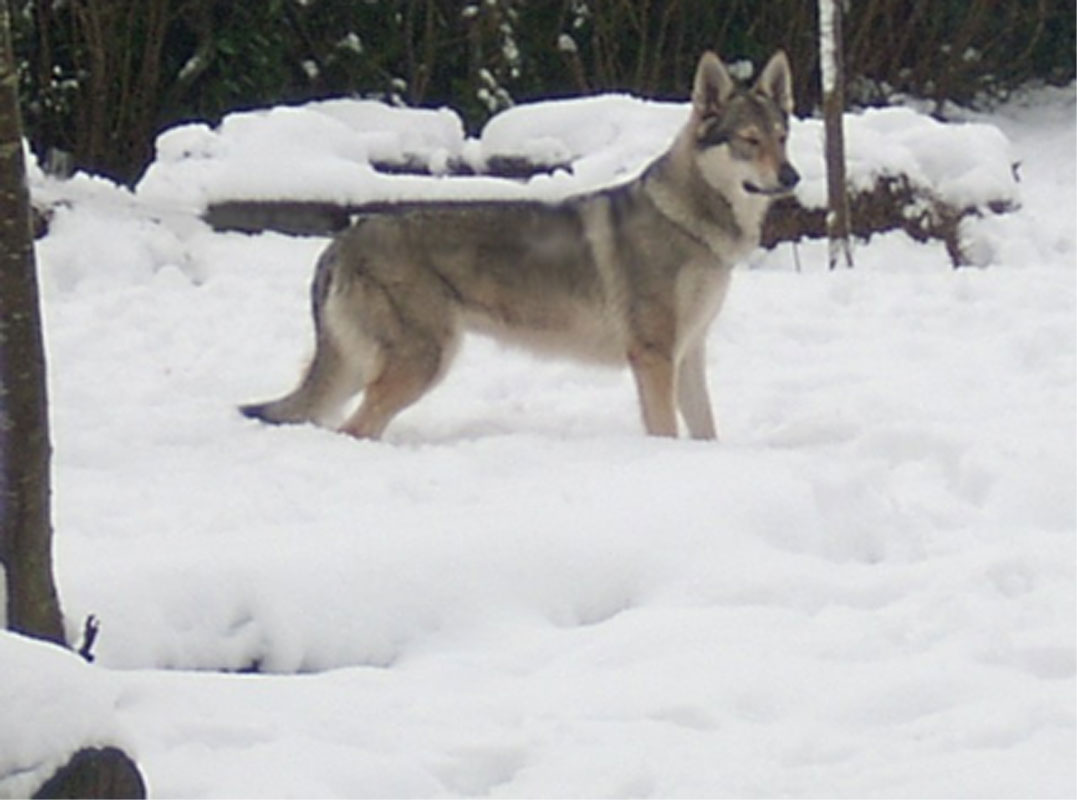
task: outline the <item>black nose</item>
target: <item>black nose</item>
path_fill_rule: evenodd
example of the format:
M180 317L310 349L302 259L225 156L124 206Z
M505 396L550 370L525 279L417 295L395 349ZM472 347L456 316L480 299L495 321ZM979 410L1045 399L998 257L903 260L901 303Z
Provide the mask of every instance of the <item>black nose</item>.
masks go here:
M779 169L778 175L778 179L780 183L784 188L791 189L799 182L800 178L799 174L793 166L788 163L783 163Z

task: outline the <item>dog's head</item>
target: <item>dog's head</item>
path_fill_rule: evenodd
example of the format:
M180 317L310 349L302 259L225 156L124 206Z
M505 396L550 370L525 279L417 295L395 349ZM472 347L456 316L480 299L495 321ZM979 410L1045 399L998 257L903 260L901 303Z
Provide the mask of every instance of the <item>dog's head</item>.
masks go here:
M738 85L715 53L707 52L700 59L693 86L691 126L698 165L707 182L723 191L741 191L750 195L770 197L789 193L799 181L799 174L789 161L786 152L789 116L793 109L791 72L786 55L780 50L770 60L753 86L749 88Z

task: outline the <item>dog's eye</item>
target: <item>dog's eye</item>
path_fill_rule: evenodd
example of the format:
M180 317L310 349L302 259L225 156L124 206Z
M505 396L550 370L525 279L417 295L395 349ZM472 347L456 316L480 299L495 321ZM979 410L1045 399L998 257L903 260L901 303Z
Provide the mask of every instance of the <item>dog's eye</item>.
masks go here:
M754 135L748 134L740 137L743 142L751 147L759 147L762 143L760 137Z

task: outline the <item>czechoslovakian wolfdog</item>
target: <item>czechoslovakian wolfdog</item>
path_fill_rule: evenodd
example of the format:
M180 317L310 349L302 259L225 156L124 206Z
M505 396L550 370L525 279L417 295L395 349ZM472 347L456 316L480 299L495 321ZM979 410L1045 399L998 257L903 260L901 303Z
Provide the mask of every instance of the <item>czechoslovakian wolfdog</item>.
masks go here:
M789 192L800 179L784 150L793 103L790 68L784 52L775 53L752 88L738 86L717 56L708 52L698 61L689 119L670 147L630 183L552 203L508 201L407 203L390 212L363 216L335 238L318 261L311 291L317 352L296 390L275 401L240 408L245 415L272 423L312 422L331 426L345 402L362 390L361 404L339 429L356 437L379 438L395 415L427 393L447 370L465 330L474 330L539 351L605 363L631 365L637 387L645 429L650 435L677 436L679 409L691 437L711 440L717 436L705 379L705 333L723 303L733 265L758 244L763 218L773 197Z

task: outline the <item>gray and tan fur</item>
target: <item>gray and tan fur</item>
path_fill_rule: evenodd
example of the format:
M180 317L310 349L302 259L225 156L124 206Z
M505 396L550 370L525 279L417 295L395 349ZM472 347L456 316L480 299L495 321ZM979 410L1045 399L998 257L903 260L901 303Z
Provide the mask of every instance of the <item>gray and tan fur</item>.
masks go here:
M428 392L448 368L465 331L477 331L542 352L615 365L627 363L633 371L647 434L677 436L678 408L692 438L715 439L716 428L707 391L704 348L707 329L722 305L733 265L757 245L764 216L773 196L788 192L800 178L785 156L787 121L793 105L789 64L781 51L771 59L752 88L738 87L714 53L703 54L696 71L689 119L668 150L631 183L552 204L536 202L454 202L409 204L388 213L362 217L334 240L320 258L311 290L317 351L297 389L276 401L242 407L243 414L272 423L314 422L331 426L345 402L362 390L362 403L339 429L356 437L379 438L395 415Z

